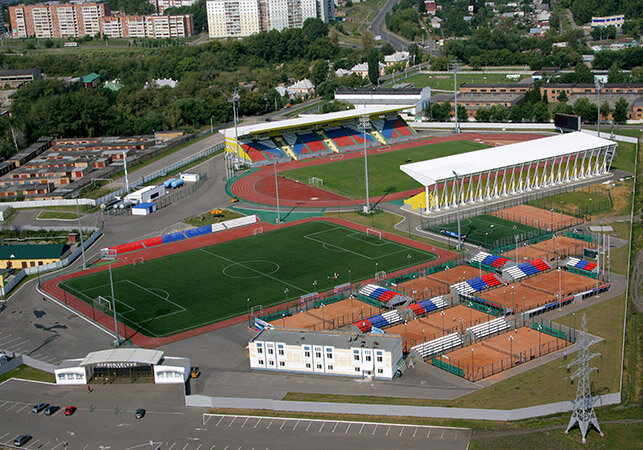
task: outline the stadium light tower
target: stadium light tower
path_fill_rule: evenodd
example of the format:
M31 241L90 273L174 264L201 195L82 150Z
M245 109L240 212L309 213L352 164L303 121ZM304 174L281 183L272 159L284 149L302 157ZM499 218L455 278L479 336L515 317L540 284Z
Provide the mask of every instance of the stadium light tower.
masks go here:
M452 71L454 74L454 99L455 109L454 113L455 119L455 131L454 129L455 134L460 134L460 129L458 117L457 90L458 92L457 77L457 73L460 67L459 61L457 59L449 63L449 71Z
M600 139L600 119L601 113L600 94L602 86L599 79L597 77L595 80L595 86L597 90L598 97L597 101L598 103L597 124L597 135Z
M367 142L366 137L367 131L370 127L368 115L360 116L359 121L360 126L363 132L364 146L364 154L365 174L366 196L366 205L364 208L364 212L368 214L371 210L369 194L368 169L367 150Z

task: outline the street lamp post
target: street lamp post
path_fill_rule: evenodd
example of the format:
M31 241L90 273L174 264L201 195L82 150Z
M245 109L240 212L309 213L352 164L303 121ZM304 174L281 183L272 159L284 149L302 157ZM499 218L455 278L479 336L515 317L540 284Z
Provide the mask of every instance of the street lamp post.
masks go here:
M446 333L444 319L445 313L443 310L441 313L442 318L442 322L443 336Z
M111 259L109 259L108 264L110 284L111 295L112 299L112 306L115 329L116 339L115 344L117 347L120 346L120 338L118 328L118 324L116 308L113 280L112 274Z
M600 94L602 86L599 80L595 78L595 86L597 90L598 98L598 102L597 123L597 135L600 139L600 121L601 111L600 98Z
M514 337L511 335L509 336L510 346L510 367L513 367L513 341Z
M82 260L83 266L83 270L86 270L86 259L85 255L84 242L82 226L80 217L78 196L76 196L76 200L77 218L78 222L79 230L81 245Z
M462 245L461 234L461 229L460 208L460 196L461 186L459 189L459 182L458 184L459 179L458 174L454 171L452 171L455 177L456 186L456 196L457 218L458 240L457 250L461 250ZM456 127L457 129L457 124Z
M369 122L369 117L366 115L364 115L359 118L359 123L361 128L363 132L364 148L365 188L366 188L366 205L364 211L367 214L371 212L369 188L368 175L368 170L367 147L367 141L366 137L367 131L370 127Z
M455 131L454 129L455 134L460 134L460 129L458 117L457 90L458 92L457 77L457 73L459 69L459 62L456 60L450 63L449 66L450 70L454 73L454 93L455 115Z
M474 376L474 349L472 346L471 351L471 372L472 380L470 381L474 381L475 377Z

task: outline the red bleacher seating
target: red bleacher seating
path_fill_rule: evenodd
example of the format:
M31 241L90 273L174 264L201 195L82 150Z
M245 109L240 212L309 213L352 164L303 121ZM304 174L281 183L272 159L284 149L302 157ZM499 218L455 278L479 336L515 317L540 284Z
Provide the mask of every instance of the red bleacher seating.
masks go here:
M541 258L531 261L532 265L542 272L543 271L549 270L550 268Z
M265 156L258 150L246 144L242 144L241 146L244 151L246 152L253 162L266 160Z
M144 248L142 243L140 242L142 241L134 241L136 242L132 242L119 245L112 247L111 248L111 249L115 249L117 254L125 253L128 252L141 249Z
M502 283L492 274L486 274L481 277L481 278L488 286L493 287L500 285Z
M588 264L583 269L591 272L595 267L596 269L597 264L593 262L588 262Z
M414 303L408 306L408 308L412 310L414 314L419 316L420 315L424 314L426 311L424 308L417 303Z
M499 268L503 266L507 261L510 261L506 258L500 257L499 256L497 260L492 263L492 267Z
M362 332L368 332L371 330L372 326L371 322L367 319L365 319L354 323L354 325L358 327Z
M162 238L161 236L157 236L155 237L154 237L142 240L141 243L146 247L151 247L156 245L160 245L162 242Z

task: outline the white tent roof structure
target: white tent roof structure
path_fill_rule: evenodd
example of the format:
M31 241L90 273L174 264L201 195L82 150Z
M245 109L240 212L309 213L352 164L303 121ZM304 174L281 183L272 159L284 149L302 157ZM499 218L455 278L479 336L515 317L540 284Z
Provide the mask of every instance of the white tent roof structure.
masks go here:
M401 170L425 186L430 186L440 181L454 177L453 170L459 177L502 168L519 165L543 159L556 157L608 146L615 146L616 142L579 132L575 132L518 143L471 152L458 154L409 164L401 165Z
M82 366L97 364L120 363L131 363L131 362L149 365L154 365L159 363L164 353L163 351L137 348L119 348L88 353L79 365Z

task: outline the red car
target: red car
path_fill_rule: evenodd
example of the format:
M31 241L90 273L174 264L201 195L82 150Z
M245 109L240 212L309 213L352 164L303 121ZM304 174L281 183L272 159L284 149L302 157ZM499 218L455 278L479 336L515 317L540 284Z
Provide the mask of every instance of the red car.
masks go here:
M64 415L70 416L71 415L76 411L76 407L74 406L69 406L65 408Z

